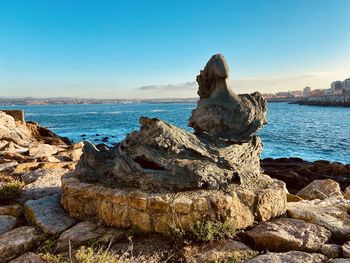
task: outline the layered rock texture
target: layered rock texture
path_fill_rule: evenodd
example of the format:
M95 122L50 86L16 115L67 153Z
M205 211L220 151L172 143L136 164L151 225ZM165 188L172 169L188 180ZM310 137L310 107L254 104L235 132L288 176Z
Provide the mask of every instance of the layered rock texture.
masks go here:
M112 148L108 148L104 145L96 146L88 142L85 143L83 155L77 167L76 173L63 178L62 194L62 204L71 216L82 219L86 217L103 222L108 225L123 227L135 226L146 232L170 233L170 225L179 224L181 228L188 229L194 223L204 218L209 218L229 223L239 230L245 228L257 221L265 221L284 213L286 208L285 184L260 173L260 156L262 149L260 138L253 134L265 123L266 101L257 93L250 95L234 95L228 84L228 66L223 56L219 54L211 58L205 68L198 77L200 101L190 120L189 125L195 128L195 133L191 133L156 118L140 117L140 131L131 132L121 143Z

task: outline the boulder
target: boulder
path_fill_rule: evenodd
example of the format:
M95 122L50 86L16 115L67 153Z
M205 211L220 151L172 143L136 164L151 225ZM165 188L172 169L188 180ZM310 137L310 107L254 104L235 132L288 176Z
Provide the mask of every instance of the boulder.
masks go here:
M61 191L61 177L70 170L58 168L60 169L40 169L33 171L29 171L22 175L22 179L28 184L23 187L22 192L22 196L26 199L38 199L47 196L60 193Z
M198 92L200 99L197 104L197 108L192 111L192 115L189 121L189 126L193 127L197 134L204 132L217 137L239 140L248 138L266 123L266 102L260 93L256 92L252 94L235 95L230 86L229 75L229 68L227 62L222 54L216 54L209 60L204 69L200 71L200 75L196 76L199 87Z
M17 218L9 215L0 215L0 234L7 232L15 227L17 223Z
M69 217L62 208L60 204L60 195L55 195L47 197L36 200L30 200L25 203L24 210L26 217L30 223L37 226L45 233L56 235L61 233L70 227L75 224L75 220Z
M197 263L222 262L232 262L241 262L241 260L246 260L255 257L258 253L246 245L240 242L232 240L227 240L201 245L191 245L185 246L182 250L183 257L185 260L185 262Z
M342 198L337 198L333 197L322 200L314 199L316 200L306 200L298 202L292 202L287 204L287 210L288 216L294 218L299 219L322 226L326 228L332 232L334 237L338 239L348 239L350 232L350 217L348 213L350 210L350 200Z
M12 230L1 235L0 236L0 260L5 261L20 255L34 248L39 245L43 238L42 234L33 227L24 226Z
M307 200L320 199L322 200L329 197L341 197L343 196L340 188L340 184L333 180L329 179L326 179L322 180L316 180L311 183L298 192L298 196L302 198Z
M330 231L323 227L297 219L287 218L279 218L269 222L263 223L246 232L246 235L252 239L256 247L261 250L267 249L268 251L279 252L294 250L309 252L317 252L320 247L329 240L332 235Z
M8 142L12 142L20 146L27 146L33 141L31 136L31 132L27 129L26 125L15 121L15 119L11 116L1 111L0 112L0 140L6 141Z
M299 262L308 263L324 263L328 262L328 259L324 255L315 253L309 253L298 251L288 251L290 252L278 253L269 253L262 255L260 255L252 259L243 262L246 263L267 263L265 262L274 263L301 263Z
M44 157L48 157L53 155L57 153L57 148L48 144L31 144L29 147L29 156L37 158Z
M99 181L110 186L117 186L134 187L149 191L162 190L178 191L198 189L225 189L232 184L247 183L250 179L257 178L260 174L260 156L262 145L259 137L252 137L244 142L237 142L224 140L203 134L198 136L160 120L141 117L140 120L141 128L140 132L133 132L128 135L123 142L110 149L104 146L97 147L86 141L84 148L84 153L77 167L78 172L84 180L94 182Z
M48 262L44 260L39 256L36 254L32 252L27 252L21 256L11 261L10 263L48 263Z
M344 258L350 258L350 241L348 241L341 246L342 254Z
M126 238L126 232L122 230L115 228L99 226L95 223L87 221L81 222L65 231L62 233L57 241L56 248L57 251L62 251L69 248L69 242L72 248L87 244L91 244L92 242L97 243L103 243L108 244L113 241L114 242L120 241L121 239Z
M319 249L319 251L318 252L324 255L329 258L336 258L340 257L342 253L341 250L341 246L336 244L323 244Z

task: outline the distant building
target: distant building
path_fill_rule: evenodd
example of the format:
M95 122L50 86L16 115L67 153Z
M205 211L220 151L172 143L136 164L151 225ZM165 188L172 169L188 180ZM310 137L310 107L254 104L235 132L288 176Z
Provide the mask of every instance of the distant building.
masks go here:
M311 92L311 88L307 86L307 87L304 88L303 93L303 97L309 97Z
M331 83L331 94L334 95L338 95L342 94L342 82L338 80L339 81L335 81Z
M343 89L345 93L350 93L350 78L349 78L345 80L344 80L342 84L342 89Z

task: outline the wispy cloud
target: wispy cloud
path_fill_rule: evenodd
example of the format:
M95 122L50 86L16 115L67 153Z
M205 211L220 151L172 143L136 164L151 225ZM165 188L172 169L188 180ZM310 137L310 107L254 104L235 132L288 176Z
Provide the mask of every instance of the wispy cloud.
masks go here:
M185 83L176 84L160 85L153 85L143 86L138 88L139 90L148 91L165 90L163 91L170 90L190 90L197 89L198 86L196 82L187 82Z

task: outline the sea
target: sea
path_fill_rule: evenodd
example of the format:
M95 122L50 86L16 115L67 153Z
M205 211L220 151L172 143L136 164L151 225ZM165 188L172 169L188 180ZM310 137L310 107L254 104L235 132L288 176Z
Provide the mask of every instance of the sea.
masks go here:
M284 103L268 103L267 120L268 124L257 133L262 138L263 146L262 158L299 157L307 161L324 160L334 161L350 164L350 108L340 107L309 106ZM112 145L123 140L128 133L134 130L139 130L139 120L140 116L156 117L192 132L192 128L188 127L188 121L192 110L196 107L196 103L133 103L129 104L93 104L71 105L20 105L0 107L4 109L24 109L26 121L32 120L52 130L59 135L67 137L74 142L88 140L96 144L102 143L103 137L108 137L106 144Z

